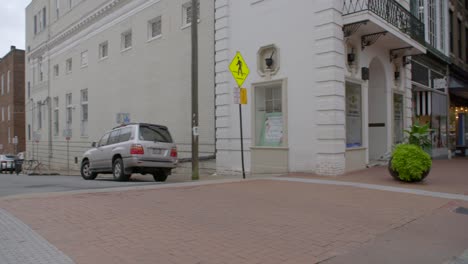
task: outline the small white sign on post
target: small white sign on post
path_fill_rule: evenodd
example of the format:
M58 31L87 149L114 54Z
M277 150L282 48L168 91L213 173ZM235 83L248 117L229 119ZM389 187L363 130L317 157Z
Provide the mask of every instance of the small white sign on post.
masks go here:
M240 89L239 87L235 87L234 90L233 96L233 100L234 104L240 104Z
M67 139L65 140L70 140L70 139L72 136L72 129L66 128L68 129L64 129L63 132L63 136Z
M129 124L131 122L130 113L117 113L116 116L116 123L119 124Z
M446 78L443 78L439 79L434 79L433 82L434 89L445 89L447 86L447 80Z
M18 144L18 137L16 136L14 136L12 142L13 140L13 144L16 145Z
M41 134L39 132L35 131L33 134L33 142L34 140L37 144L41 139Z

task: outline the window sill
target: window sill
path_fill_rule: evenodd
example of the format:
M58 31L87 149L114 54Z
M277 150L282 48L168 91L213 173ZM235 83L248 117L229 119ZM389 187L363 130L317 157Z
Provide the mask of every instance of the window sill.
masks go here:
M182 30L187 28L191 27L191 23L187 24L186 24L181 27ZM201 20L199 18L197 22L199 23L197 24L199 24Z
M364 150L368 149L365 147L350 147L348 148L347 146L346 151L353 151Z
M132 49L132 47L127 47L129 48L122 49L121 52L122 53L126 52Z
M154 37L153 37L147 40L147 43L150 43L151 42L162 38L162 34L159 35Z
M108 56L104 57L99 58L98 62L104 61L108 59Z
M253 150L280 150L285 151L289 150L289 147L285 147L279 146L280 147L264 146L255 146L250 148Z
M88 66L88 64L84 65L83 66L82 64L81 69L89 67Z

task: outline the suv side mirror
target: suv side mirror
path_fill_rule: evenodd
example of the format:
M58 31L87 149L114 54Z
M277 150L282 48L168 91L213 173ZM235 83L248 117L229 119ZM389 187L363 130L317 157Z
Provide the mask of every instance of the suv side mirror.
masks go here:
M92 142L92 146L94 149L97 145L97 143L96 142Z

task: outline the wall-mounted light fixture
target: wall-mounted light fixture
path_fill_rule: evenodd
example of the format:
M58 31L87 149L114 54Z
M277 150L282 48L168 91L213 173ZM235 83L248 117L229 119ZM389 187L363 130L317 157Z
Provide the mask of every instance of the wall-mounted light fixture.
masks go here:
M367 67L362 67L361 70L361 76L362 80L366 81L369 80L370 75L369 68Z
M269 68L269 71L274 63L273 54L274 56L275 50L273 50L271 56L266 58L265 59L265 63L267 67L268 70Z
M394 74L394 78L395 80L399 80L400 76L400 72L398 68L397 70L395 70Z

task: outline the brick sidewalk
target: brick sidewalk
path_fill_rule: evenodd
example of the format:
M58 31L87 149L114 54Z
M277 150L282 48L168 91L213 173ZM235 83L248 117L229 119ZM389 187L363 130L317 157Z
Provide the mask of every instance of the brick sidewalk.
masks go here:
M77 263L214 263L313 263L348 252L389 231L431 214L448 203L445 199L340 186L332 186L265 180L167 189L163 188L85 194L55 195L50 197L20 198L0 201L0 208L7 210L27 224Z
M364 183L407 188L423 190L468 195L468 158L458 158L450 160L434 160L429 176L422 182L418 183L407 183L394 180L390 175L386 166L381 166L349 173L345 175L336 177L323 177L311 174L299 173L292 173L286 176L290 177L299 178L321 179Z

